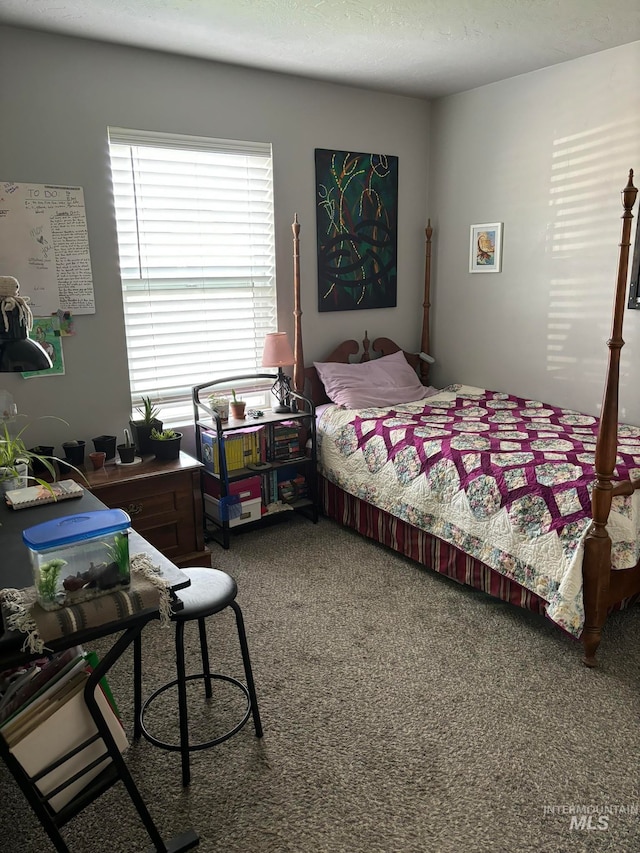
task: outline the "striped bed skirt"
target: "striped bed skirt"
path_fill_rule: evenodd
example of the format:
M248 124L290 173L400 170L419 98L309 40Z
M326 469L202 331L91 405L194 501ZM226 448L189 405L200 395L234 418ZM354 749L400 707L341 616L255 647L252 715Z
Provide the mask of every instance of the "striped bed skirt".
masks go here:
M318 473L318 484L321 510L326 516L403 555L456 581L523 608L545 615L545 603L541 598L477 560L465 554L455 547L347 493Z
M449 544L363 501L344 491L318 473L318 488L321 511L328 517L389 548L417 562L454 580L514 605L546 616L546 605L545 601L516 582L505 577L486 565ZM636 594L611 606L609 612L621 610L640 603L640 594Z

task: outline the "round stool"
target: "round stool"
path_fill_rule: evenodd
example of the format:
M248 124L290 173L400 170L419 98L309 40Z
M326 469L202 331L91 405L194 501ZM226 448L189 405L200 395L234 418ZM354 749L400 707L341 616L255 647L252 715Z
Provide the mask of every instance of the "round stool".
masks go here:
M178 591L177 595L184 605L183 609L174 613L171 618L175 622L176 678L154 691L141 706L137 719L134 738L141 734L154 745L167 750L181 752L183 786L190 784L189 752L205 749L221 743L236 734L246 723L252 715L256 736L261 738L263 733L258 707L242 612L236 601L237 585L234 579L223 571L207 568L187 568L182 570L191 582L189 587ZM246 709L240 721L224 734L204 742L189 743L187 696L186 683L191 680L204 680L206 698L212 698L212 679L228 682L242 691L247 699ZM234 678L210 671L205 619L231 606L234 612L244 667L246 685ZM147 729L144 722L145 714L151 703L160 695L176 685L178 689L179 743L169 743L154 736ZM185 675L184 630L186 622L198 620L202 667L201 673ZM141 641L139 636L134 643L134 688L138 698L141 694Z

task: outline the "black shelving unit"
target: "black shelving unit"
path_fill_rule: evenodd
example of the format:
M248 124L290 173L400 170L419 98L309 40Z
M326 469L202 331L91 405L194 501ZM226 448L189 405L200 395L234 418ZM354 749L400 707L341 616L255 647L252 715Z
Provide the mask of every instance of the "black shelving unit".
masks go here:
M196 449L199 462L203 462L202 477L205 538L219 543L225 549L229 549L232 530L245 530L267 522L286 519L291 510L303 514L315 523L318 519L316 423L314 405L310 399L293 391L289 392L291 412L280 413L265 409L258 417L248 416L241 420L222 421L218 413L207 402L209 396L217 392L230 392L231 387L244 393L270 389L277 377L273 374L256 374L222 378L192 388ZM235 527L231 523L242 508L233 486L257 476L261 477L260 499L262 507L259 516ZM232 462L228 458L229 441L238 433L258 436L251 448L249 467ZM304 486L305 494L301 496L289 495L286 501L279 500L278 477L293 471ZM208 484L213 484L218 503L218 513L214 514L208 505ZM208 439L202 448L204 433Z

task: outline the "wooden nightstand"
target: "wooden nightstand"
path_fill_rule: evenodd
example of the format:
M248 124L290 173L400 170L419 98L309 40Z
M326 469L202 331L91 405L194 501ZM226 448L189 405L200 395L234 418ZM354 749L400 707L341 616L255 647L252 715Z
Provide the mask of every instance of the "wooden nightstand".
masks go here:
M201 463L181 451L178 460L161 462L152 457L145 457L142 462L130 465L119 465L112 461L96 471L86 469L85 473L91 492L110 508L121 508L131 516L132 527L179 567L210 565L210 552L204 547L203 512L200 479ZM71 476L61 472L61 478ZM77 474L74 479L81 481Z

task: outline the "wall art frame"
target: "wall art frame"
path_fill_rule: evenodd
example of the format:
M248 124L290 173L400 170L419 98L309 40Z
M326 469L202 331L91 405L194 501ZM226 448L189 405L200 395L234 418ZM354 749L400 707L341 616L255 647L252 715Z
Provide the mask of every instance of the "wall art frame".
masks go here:
M316 188L316 218L318 265L318 312L397 307L398 156L315 148Z
M501 271L502 257L503 222L470 225L469 273L497 273Z

